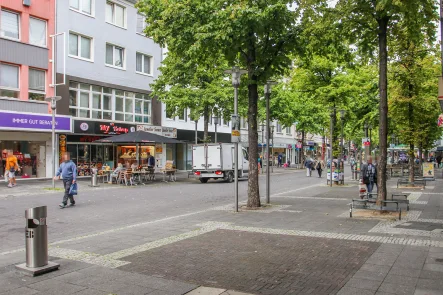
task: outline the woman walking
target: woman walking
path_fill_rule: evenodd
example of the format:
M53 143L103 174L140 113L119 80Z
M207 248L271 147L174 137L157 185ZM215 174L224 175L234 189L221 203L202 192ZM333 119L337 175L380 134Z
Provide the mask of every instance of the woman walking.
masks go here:
M324 168L325 165L323 160L319 160L317 163L316 168L318 173L318 177L321 178L322 176L322 172Z

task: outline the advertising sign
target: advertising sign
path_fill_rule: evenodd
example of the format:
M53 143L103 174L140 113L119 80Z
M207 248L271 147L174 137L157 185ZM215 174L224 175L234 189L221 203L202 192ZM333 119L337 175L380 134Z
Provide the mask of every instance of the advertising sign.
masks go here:
M369 138L362 138L362 145L365 146L370 146L370 142Z
M443 127L443 114L440 114L438 118L438 123L437 121L438 127Z
M131 124L111 122L104 122L84 120L74 120L74 133L94 134L103 135L108 135L110 136L124 134L135 131L136 130L135 126Z
M240 117L237 115L232 115L231 118L232 125L231 134L231 142L240 142Z
M177 130L176 128L168 127L157 126L145 125L137 125L137 131L142 131L151 133L159 135L170 138L177 138Z
M434 164L432 163L424 163L422 164L423 170L423 177L428 178L434 178Z
M29 131L50 132L52 129L52 115L48 114L41 114L23 113L0 111L0 130L16 130ZM56 132L72 133L71 117L60 116L56 116L55 120L56 128Z

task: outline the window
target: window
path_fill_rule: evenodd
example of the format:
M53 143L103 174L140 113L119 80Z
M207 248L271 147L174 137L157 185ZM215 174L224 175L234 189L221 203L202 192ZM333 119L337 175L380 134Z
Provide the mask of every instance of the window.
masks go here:
M70 6L70 8L77 11L88 15L92 15L93 0L69 0Z
M106 44L106 54L105 63L108 65L117 67L122 68L124 68L124 61L125 49L121 47L110 44Z
M137 23L136 32L140 34L145 34L146 22L146 17L140 14L137 14Z
M279 124L278 120L276 123L276 128L275 129L276 133L282 133L282 128L281 124Z
M126 16L125 18L126 11L125 7L122 6L112 2L107 1L106 6L106 22L113 24L117 26L125 28Z
M6 64L0 64L0 97L4 97L17 98L19 97L19 67L17 66Z
M225 126L229 126L230 120L229 118L223 118L223 125Z
M69 90L70 96L70 114L75 117L81 117L102 120L113 120L130 122L151 123L151 100L147 94L142 94L130 92L93 85L74 82L70 82Z
M46 21L31 17L30 16L29 31L29 43L32 44L39 46L46 47Z
M151 65L152 57L141 53L136 52L136 72L146 74L151 75Z
M0 37L4 37L18 40L20 39L19 28L19 14L5 10L1 10L1 14L0 17L1 21L0 28Z
M166 104L165 106L166 112L166 117L167 119L171 119L173 120L175 119L173 113L174 115L174 110L175 112L174 108L170 107L169 108Z
M91 52L92 46L92 38L81 35L76 33L70 32L69 37L69 55L71 56L78 57L83 59L92 60L92 56Z
M247 118L242 118L244 117L240 118L240 128L243 129L248 129Z
M29 71L29 99L31 100L35 100L44 101L45 97L45 71L30 68Z
M291 135L291 127L286 127L285 132L286 134Z
M185 109L183 110L180 112L179 111L178 118L178 119L182 121L186 121L187 117L187 110Z

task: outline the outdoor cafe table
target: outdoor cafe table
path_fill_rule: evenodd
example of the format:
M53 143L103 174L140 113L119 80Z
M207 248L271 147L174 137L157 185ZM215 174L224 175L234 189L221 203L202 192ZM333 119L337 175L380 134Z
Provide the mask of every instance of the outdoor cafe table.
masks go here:
M132 171L132 173L134 176L134 181L138 182L136 183L139 184L143 184L145 183L141 180L144 179L149 172L145 170L140 170L138 171Z
M110 176L113 171L111 170L101 170L100 169L98 177L99 176L101 176L103 178L103 183L105 183L105 176L108 183L110 180ZM100 174L101 172L101 175Z

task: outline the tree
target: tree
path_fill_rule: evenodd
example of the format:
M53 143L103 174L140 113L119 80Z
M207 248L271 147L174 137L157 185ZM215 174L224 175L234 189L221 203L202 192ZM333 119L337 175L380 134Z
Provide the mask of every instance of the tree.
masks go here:
M248 88L248 126L249 156L248 207L260 207L257 158L258 150L258 128L257 124L258 104L258 85L263 85L268 79L281 75L290 64L290 53L299 48L297 37L301 29L299 21L304 5L299 5L294 9L289 9L287 0L261 0L257 1L243 0L142 0L137 3L137 8L146 15L146 32L153 37L154 41L162 45L168 44L168 50L178 56L186 55L194 63L198 64L200 60L212 55L216 49L230 66L236 65L246 69L248 73L245 80Z
M232 111L233 106L230 94L232 88L223 76L223 69L227 66L225 61L218 54L201 60L196 64L184 54L180 56L173 52L169 52L160 69L161 74L151 86L153 90L153 94L166 104L168 114L174 116L181 114L187 109L191 109L190 119L196 122L202 115L204 120L204 142L208 142L208 127L210 116L213 114L227 118Z
M388 82L387 78L388 70L388 53L387 49L388 35L395 37L396 29L408 28L411 32L410 38L415 39L424 31L429 37L434 35L434 26L433 22L436 17L436 9L434 0L405 0L401 1L397 0L339 0L336 7L342 16L343 20L343 34L346 34L350 41L357 46L361 55L365 55L372 58L376 47L378 44L379 80L379 134L380 156L378 167L378 200L386 200L387 191L386 186L387 145L388 123L388 95L387 90ZM419 19L424 21L417 21Z

